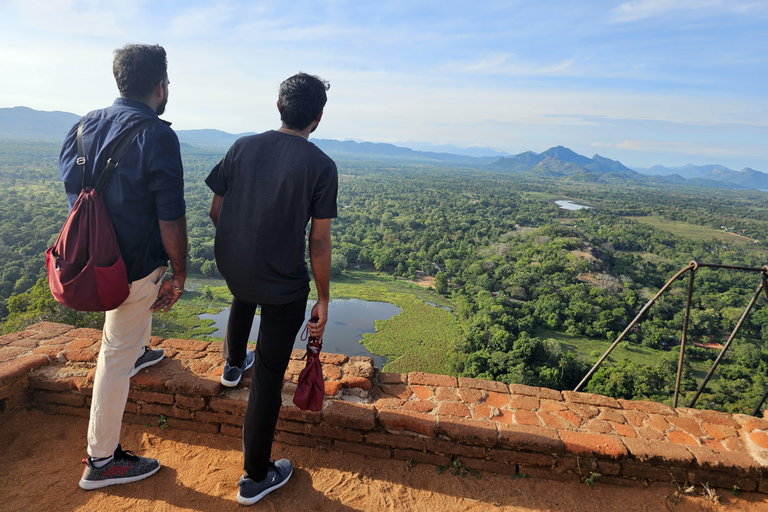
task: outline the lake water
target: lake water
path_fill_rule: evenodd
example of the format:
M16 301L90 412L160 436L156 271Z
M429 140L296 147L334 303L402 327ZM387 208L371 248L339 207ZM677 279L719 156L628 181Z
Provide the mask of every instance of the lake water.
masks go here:
M388 319L400 313L401 309L391 304L383 302L366 301L357 299L333 299L329 304L329 321L326 327L323 339L323 351L331 353L338 353L350 356L367 356L373 358L375 366L381 369L386 363L386 358L371 354L360 342L364 333L375 333L374 321ZM208 314L200 314L199 319L212 319L215 323L211 326L216 329L210 336L224 338L229 312L228 308L214 315ZM260 324L260 316L256 314L248 341L256 341ZM306 348L306 341L301 341L300 336L302 329L294 342L294 347L302 350ZM305 317L309 319L312 304L308 304Z
M554 202L561 208L569 210L573 210L588 209L592 207L577 204L567 200L559 200Z

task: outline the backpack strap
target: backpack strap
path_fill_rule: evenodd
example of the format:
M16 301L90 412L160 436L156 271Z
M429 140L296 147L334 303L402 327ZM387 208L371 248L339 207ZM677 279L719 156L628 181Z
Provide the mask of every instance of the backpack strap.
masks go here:
M82 118L78 126L76 139L77 141L77 148L78 156L76 162L81 168L81 190L85 188L86 172L86 166L85 168L86 160L84 154L84 148L82 136L83 132L83 125L85 118Z
M109 183L115 170L117 169L118 164L118 160L128 145L138 133L142 131L155 121L152 119L137 123L126 136L122 137L120 142L113 152L111 156L108 160L94 188L99 194L103 191Z

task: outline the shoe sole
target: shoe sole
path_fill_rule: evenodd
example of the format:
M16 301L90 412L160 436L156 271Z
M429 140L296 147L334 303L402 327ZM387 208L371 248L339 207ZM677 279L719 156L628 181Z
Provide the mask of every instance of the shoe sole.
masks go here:
M244 505L251 505L257 502L269 493L285 485L292 476L292 468L291 471L288 475L283 481L276 485L272 487L267 489L261 493L253 497L249 498L243 497L238 491L237 499L239 504Z
M230 381L225 379L223 375L222 376L220 380L221 384L226 387L234 387L238 385L242 377L242 374L246 371L253 366L253 360L250 365L246 366L242 371L236 380Z
M140 475L132 477L114 478L96 481L80 479L79 484L80 487L85 490L93 490L111 485L122 484L138 481L146 478L156 473L161 467L160 463L159 466L150 472Z
M165 355L164 353L162 357L158 358L158 359L146 362L139 366L134 368L128 377L132 377L136 375L140 370L158 363L164 359Z

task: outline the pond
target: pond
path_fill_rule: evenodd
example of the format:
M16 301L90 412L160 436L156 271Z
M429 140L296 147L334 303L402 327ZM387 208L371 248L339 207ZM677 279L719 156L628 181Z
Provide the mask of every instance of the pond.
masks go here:
M365 356L372 357L376 367L381 369L387 362L385 357L372 354L360 342L364 333L375 333L374 321L389 319L400 313L401 309L393 304L382 302L366 301L358 299L333 299L329 304L329 321L325 330L323 342L323 351L331 353L338 353L350 356ZM216 329L210 336L224 338L229 312L228 308L216 314L200 314L199 319L211 319L215 322L211 326ZM256 341L260 323L260 316L256 314L248 341ZM300 341L300 332L295 339L294 348L305 350L306 342ZM313 303L308 303L305 318L308 320Z
M573 210L588 209L592 207L577 204L567 200L559 200L554 202L561 208L569 210Z

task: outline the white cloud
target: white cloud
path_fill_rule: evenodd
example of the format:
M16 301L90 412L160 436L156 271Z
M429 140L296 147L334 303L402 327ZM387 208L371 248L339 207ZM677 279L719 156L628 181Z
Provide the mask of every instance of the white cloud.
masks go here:
M652 152L671 153L689 155L707 155L711 156L722 155L742 155L741 151L733 149L720 148L690 143L678 142L645 141L629 140L618 143L601 145L605 147L612 146L623 150L639 152ZM591 145L599 145L601 144L597 143Z
M493 54L480 60L472 61L459 61L449 63L440 67L437 71L462 74L479 75L520 76L561 76L567 74L571 69L575 61L575 56L553 63L543 64L528 62L519 59L515 53L507 53L505 54Z
M634 0L621 4L612 10L612 21L620 23L634 21L661 16L672 11L679 11L704 12L708 14L723 12L746 14L751 14L763 11L768 11L768 1L764 0L749 2L714 0Z

